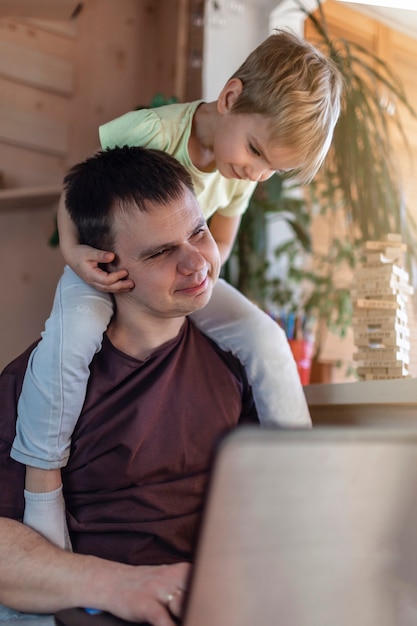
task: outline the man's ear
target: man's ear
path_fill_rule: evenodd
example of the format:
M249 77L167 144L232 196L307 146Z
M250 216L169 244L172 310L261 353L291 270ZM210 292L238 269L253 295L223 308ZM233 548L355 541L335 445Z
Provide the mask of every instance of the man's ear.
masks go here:
M241 80L237 78L231 78L226 84L221 91L217 101L217 108L219 113L223 114L229 112L234 104L241 93L243 89L243 84Z
M119 259L117 255L116 254L112 262L106 263L99 263L100 270L101 269L109 273L115 271L119 270Z

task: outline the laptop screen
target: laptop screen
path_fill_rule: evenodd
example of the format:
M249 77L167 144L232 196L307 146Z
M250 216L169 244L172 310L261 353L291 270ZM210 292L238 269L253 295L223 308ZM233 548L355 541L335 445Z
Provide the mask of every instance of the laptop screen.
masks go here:
M415 608L409 590L417 588L417 432L404 430L349 428L284 431L247 428L234 431L223 443L215 465L202 527L184 626L328 626L392 626L399 623L399 614L415 610L413 624L417 622L417 602Z

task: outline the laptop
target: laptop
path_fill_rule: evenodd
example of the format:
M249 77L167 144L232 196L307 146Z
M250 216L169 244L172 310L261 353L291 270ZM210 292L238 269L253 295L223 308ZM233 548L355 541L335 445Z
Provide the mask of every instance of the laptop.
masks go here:
M226 437L219 448L212 474L183 622L183 626L386 626L417 624L417 543L417 431L403 429L327 428L287 431L247 427L237 429ZM68 620L69 611L56 614L56 623L61 626L113 626L129 623L107 614L80 617L80 609L72 609L78 612L76 621Z

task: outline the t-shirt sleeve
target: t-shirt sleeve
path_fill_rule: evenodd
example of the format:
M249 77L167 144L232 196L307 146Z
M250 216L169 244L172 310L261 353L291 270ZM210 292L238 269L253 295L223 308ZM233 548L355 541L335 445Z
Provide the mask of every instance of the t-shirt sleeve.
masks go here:
M230 217L241 216L247 209L251 198L256 187L256 183L247 184L243 185L237 185L235 191L229 198L228 206L219 207L217 211L220 214L225 217Z
M156 149L167 150L164 134L160 119L155 110L149 109L142 109L137 111L131 111L99 127L99 136L102 149L127 146L141 146Z

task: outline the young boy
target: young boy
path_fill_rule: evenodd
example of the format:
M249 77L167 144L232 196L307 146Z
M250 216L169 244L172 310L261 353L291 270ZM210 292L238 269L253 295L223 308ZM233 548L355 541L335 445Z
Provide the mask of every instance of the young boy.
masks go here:
M139 145L164 150L178 159L191 174L198 200L219 248L223 263L229 255L244 211L257 183L271 177L275 171L288 172L306 183L316 174L328 151L340 109L342 85L340 76L332 63L309 43L288 32L276 32L255 49L225 85L216 101L208 103L202 101L131 112L99 128L102 148ZM69 548L60 473L68 460L72 433L83 404L92 356L100 349L102 338L113 312L112 299L105 293L132 289L133 284L124 271L106 273L99 265L113 260L115 254L81 245L75 227L61 202L59 213L59 228L62 253L68 265L58 286L53 309L40 342L31 357L19 402L17 432L11 457L27 465L25 522L59 545ZM229 285L220 279L206 308L191 317L195 323L224 349L232 351L244 365L252 388L261 423L287 427L310 426L311 422L295 364L284 333L271 319ZM171 253L169 249L152 251L152 263Z

